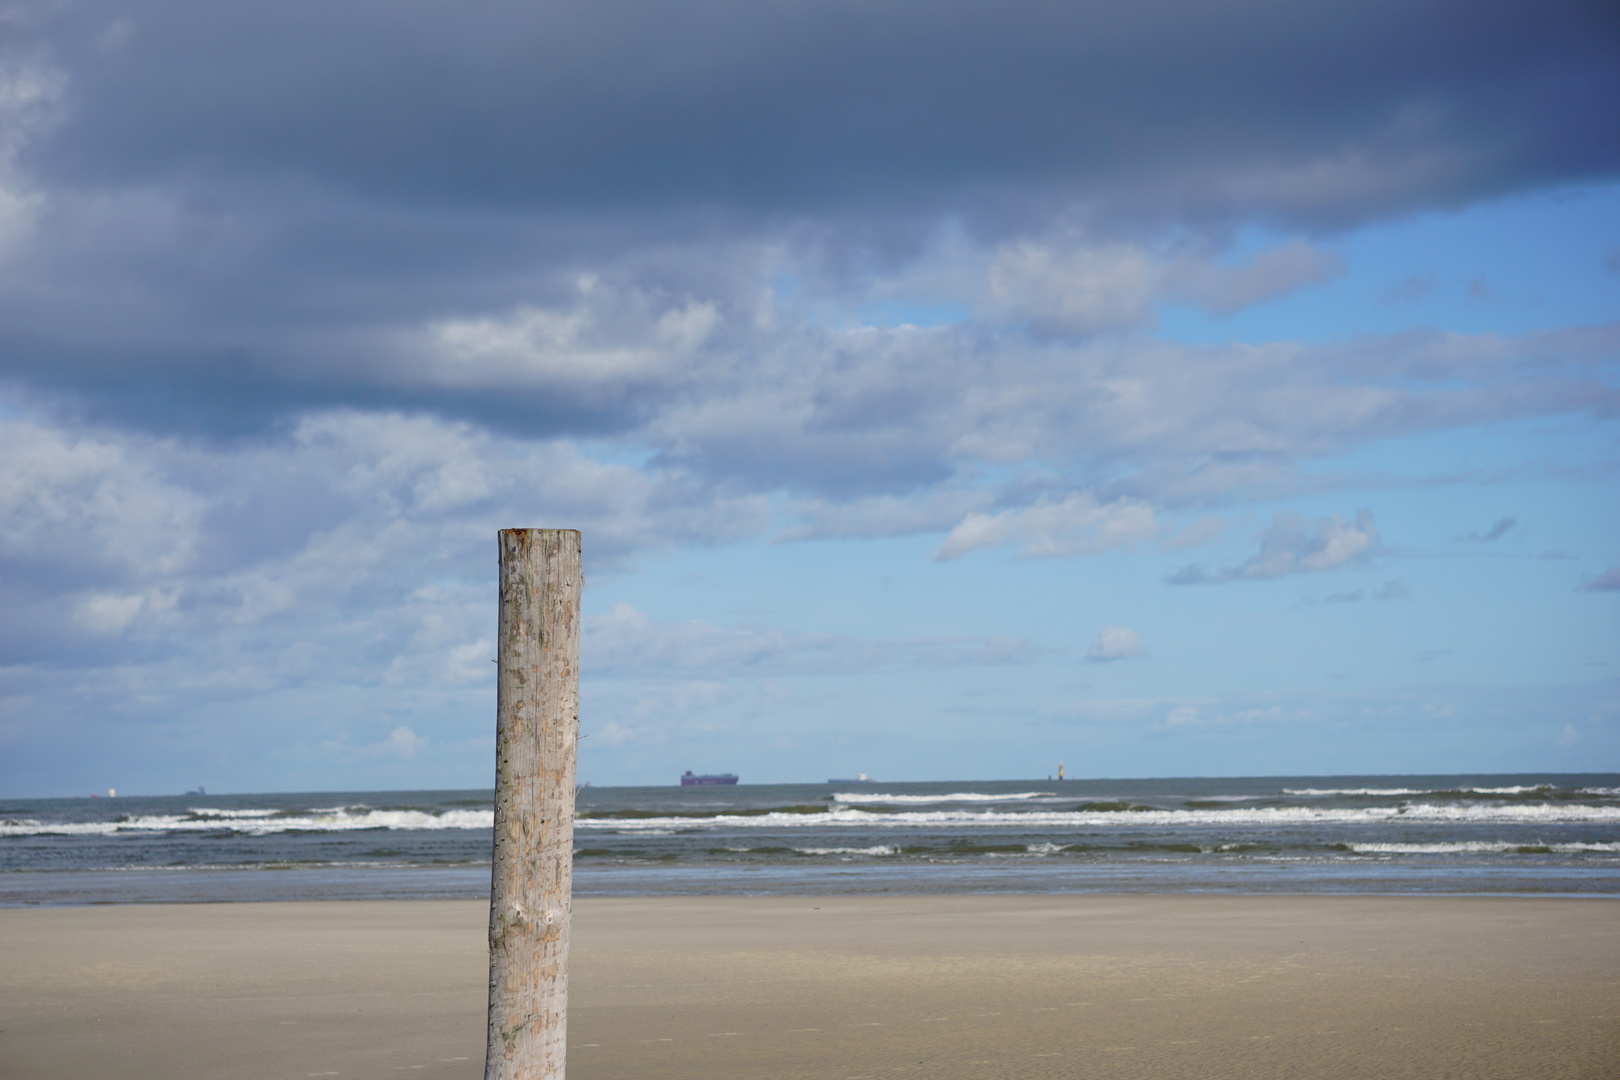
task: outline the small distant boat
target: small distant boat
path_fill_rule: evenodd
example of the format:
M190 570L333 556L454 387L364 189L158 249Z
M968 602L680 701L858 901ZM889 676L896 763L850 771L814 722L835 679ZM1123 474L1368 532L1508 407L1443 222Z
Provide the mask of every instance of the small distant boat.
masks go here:
M874 783L878 782L864 773L860 773L856 778L830 778L826 783L833 784Z
M739 781L739 777L735 774L710 774L698 775L687 769L680 778L681 786L736 785Z

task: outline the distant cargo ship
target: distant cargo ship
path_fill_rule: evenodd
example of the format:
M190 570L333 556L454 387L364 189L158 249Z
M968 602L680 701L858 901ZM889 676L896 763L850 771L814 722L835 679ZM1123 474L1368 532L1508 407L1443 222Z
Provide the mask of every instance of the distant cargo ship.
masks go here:
M876 781L863 772L856 777L852 778L830 778L827 782L831 784L875 783Z
M735 774L712 774L700 775L694 774L691 770L687 770L681 777L680 782L682 786L707 785L736 785L740 778Z

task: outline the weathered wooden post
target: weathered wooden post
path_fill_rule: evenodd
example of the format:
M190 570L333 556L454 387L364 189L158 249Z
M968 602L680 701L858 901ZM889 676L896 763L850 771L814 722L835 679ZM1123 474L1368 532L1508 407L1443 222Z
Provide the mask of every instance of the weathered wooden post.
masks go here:
M567 975L571 911L571 880L578 716L579 615L582 587L581 534L573 529L509 529L499 531L499 609L495 823L490 926L490 973L486 1080L563 1080L565 1067Z

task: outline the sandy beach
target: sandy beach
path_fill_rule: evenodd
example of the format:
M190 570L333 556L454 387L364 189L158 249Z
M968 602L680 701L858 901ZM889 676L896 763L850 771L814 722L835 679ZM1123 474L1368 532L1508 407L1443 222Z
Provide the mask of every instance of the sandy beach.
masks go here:
M576 906L569 1067L573 1080L620 1078L1284 1078L1606 1078L1620 1075L1620 906L1613 901L1522 897L939 896L889 897L589 899ZM9 1080L114 1076L125 1079L481 1076L485 998L484 904L471 902L392 901L0 909L0 1072Z

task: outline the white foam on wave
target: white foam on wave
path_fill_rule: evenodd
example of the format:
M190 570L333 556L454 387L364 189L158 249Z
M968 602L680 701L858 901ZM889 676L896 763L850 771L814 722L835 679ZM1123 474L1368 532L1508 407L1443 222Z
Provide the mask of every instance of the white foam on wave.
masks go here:
M1357 854L1482 854L1506 852L1521 845L1492 841L1470 841L1466 842L1402 843L1395 842L1353 843L1348 847Z
M711 830L858 828L1024 828L1067 827L1119 829L1174 826L1261 826L1362 825L1388 822L1533 824L1620 824L1620 807L1560 802L1520 803L1417 803L1376 807L1250 807L1120 811L976 809L971 807L873 812L850 806L835 806L823 814L720 815L712 818L583 819L575 821L576 830L648 835ZM439 814L418 810L337 807L282 816L283 811L234 811L227 815L135 815L116 821L46 823L36 818L0 819L0 836L59 835L112 835L120 833L208 832L226 829L253 836L302 831L492 829L493 809L452 809ZM1021 793L1026 799L1043 793Z
M271 809L227 809L199 807L197 808L188 808L188 813L200 817L207 817L231 819L267 818L274 816L278 811Z
M842 803L910 805L923 805L956 802L1005 802L1057 797L1058 793L1035 791L1014 793L998 794L971 792L961 792L939 795L917 795L849 792L836 793L831 796L834 802Z
M793 848L796 853L804 855L832 855L843 856L847 855L886 856L897 854L898 849L888 845L879 845L865 848L831 847Z
M1620 852L1620 843L1586 842L1550 843L1495 841L1459 841L1455 842L1414 843L1385 842L1381 843L1353 843L1348 846L1357 854L1490 854L1544 848L1556 853L1567 854L1583 852Z
M711 818L592 819L576 821L576 829L636 833L654 830L745 829L975 827L1099 827L1114 829L1149 826L1209 825L1216 826L1262 825L1275 827L1396 822L1533 824L1620 823L1620 807L1556 803L1514 804L1416 804L1381 807L1251 807L1228 809L1112 811L1061 811L951 810L872 812L850 807L838 807L824 814L766 814L754 816L721 815Z
M255 836L297 831L354 831L372 829L425 830L493 828L494 810L456 809L439 814L410 810L354 810L340 807L325 811L311 811L285 816L278 810L235 811L210 815L135 815L114 821L46 823L31 819L0 822L0 836L51 835L113 835L121 833L210 832L226 829Z
M1471 787L1448 789L1426 788L1422 789L1404 788L1283 789L1283 794L1295 796L1374 796L1403 797L1440 794L1477 795L1524 795L1557 790L1552 784L1516 785L1496 787ZM1575 794L1596 797L1612 797L1620 794L1620 788L1587 787L1575 789Z
M1407 796L1428 794L1431 789L1382 788L1327 789L1305 788L1307 789L1282 789L1285 795L1301 796Z

